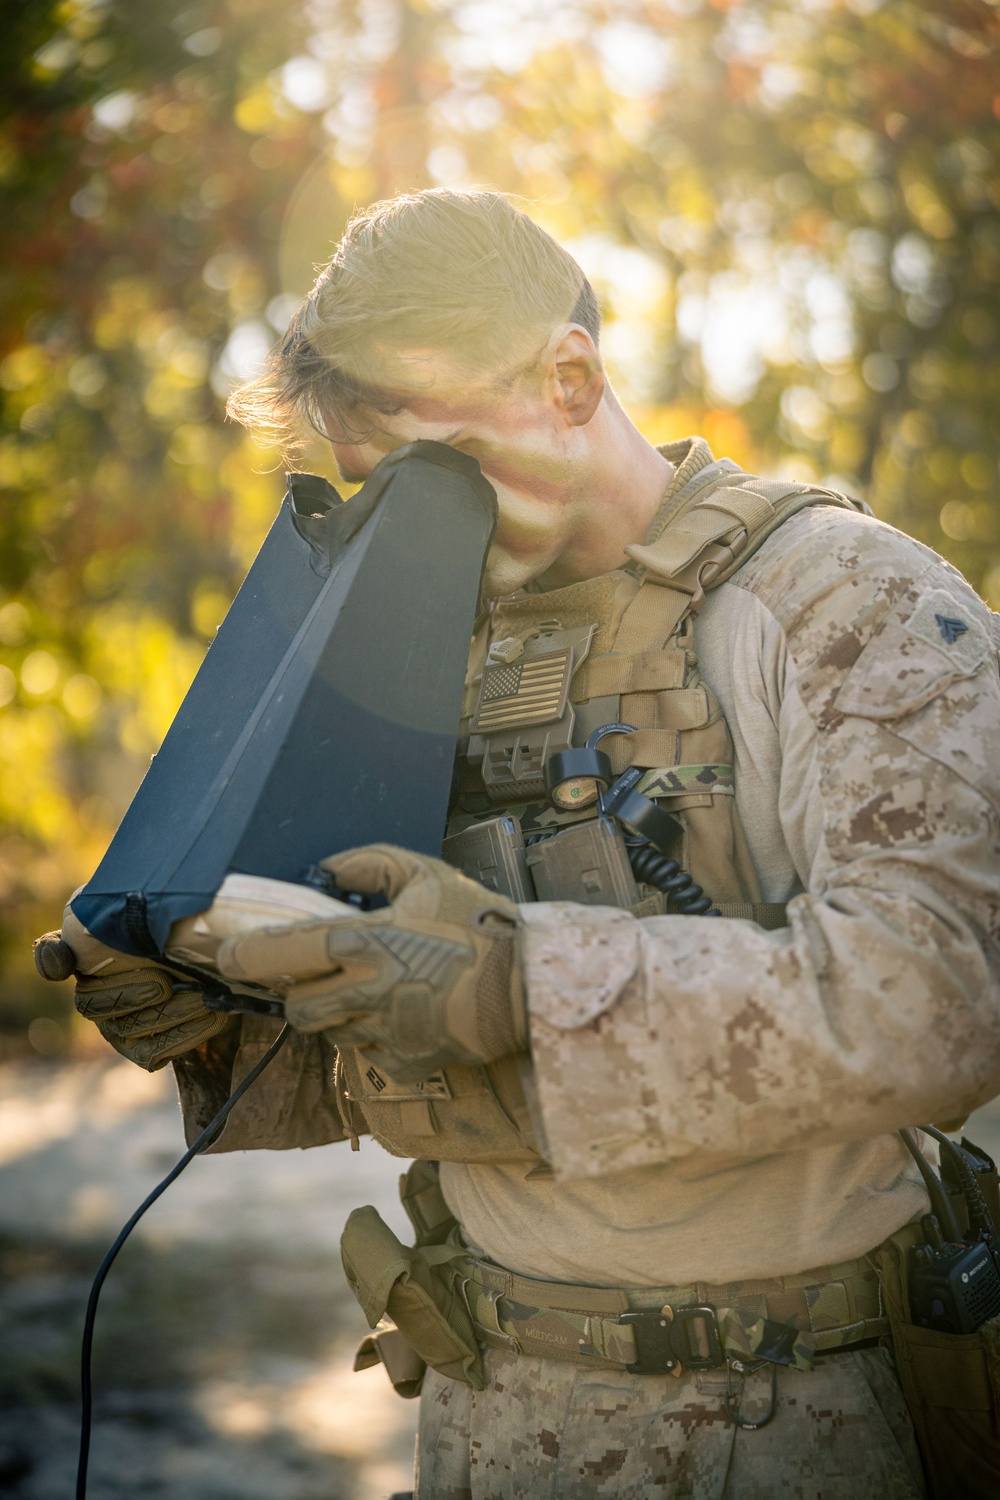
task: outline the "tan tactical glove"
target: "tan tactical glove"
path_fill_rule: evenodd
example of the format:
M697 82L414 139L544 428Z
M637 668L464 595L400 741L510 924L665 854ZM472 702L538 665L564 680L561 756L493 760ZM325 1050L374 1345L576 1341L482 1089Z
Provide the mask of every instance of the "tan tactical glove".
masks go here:
M387 1069L398 1082L418 1081L452 1062L482 1063L525 1050L527 1032L524 1000L516 949L517 907L442 862L387 845L373 845L329 858L322 863L343 890L389 896L391 908L367 914L266 929L225 940L217 954L218 968L228 978L260 982L284 994L287 1020L299 1030L311 1032L335 1028L335 1040L382 1053Z
M167 1062L219 1034L233 1019L228 1013L208 1011L199 992L187 979L174 976L154 962L117 952L98 941L83 927L68 904L64 912L62 931L45 934L34 942L35 965L42 977L56 981L76 976L75 1006L83 1016L95 1022L105 1039L121 1054L151 1072L163 1067Z

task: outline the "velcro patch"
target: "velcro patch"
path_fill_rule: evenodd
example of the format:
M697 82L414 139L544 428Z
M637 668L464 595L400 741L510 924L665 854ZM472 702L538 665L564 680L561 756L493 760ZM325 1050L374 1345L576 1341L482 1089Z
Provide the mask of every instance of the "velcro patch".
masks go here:
M573 662L572 647L509 664L488 665L484 671L481 692L471 729L473 733L487 735L497 731L530 726L558 720L564 712Z
M906 630L944 653L964 673L974 673L989 655L990 646L971 611L943 589L935 589L924 595L917 607L903 625Z

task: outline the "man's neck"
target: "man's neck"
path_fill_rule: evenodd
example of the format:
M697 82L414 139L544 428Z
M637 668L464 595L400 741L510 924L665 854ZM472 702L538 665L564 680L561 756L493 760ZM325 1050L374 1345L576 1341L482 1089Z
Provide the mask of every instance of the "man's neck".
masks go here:
M581 475L579 509L572 533L558 559L535 583L543 589L556 588L612 571L627 562L626 546L643 543L676 469L637 430L613 396L605 400L589 436L585 470Z

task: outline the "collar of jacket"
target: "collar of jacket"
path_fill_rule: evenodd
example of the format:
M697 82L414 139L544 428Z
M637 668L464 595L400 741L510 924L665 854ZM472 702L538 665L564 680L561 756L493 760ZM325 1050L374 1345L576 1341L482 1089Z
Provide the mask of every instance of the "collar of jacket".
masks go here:
M672 521L686 509L689 498L688 487L698 474L716 461L707 442L702 437L695 436L657 446L657 451L674 466L674 472L669 482L660 505L650 525L644 544L648 546L657 540Z

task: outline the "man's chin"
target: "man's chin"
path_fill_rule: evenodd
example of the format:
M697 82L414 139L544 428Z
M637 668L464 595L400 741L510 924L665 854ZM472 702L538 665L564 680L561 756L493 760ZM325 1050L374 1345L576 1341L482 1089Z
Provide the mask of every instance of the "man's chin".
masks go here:
M546 572L552 562L547 558L541 561L529 562L515 558L494 548L489 554L483 578L483 594L488 600L499 599L526 587Z

